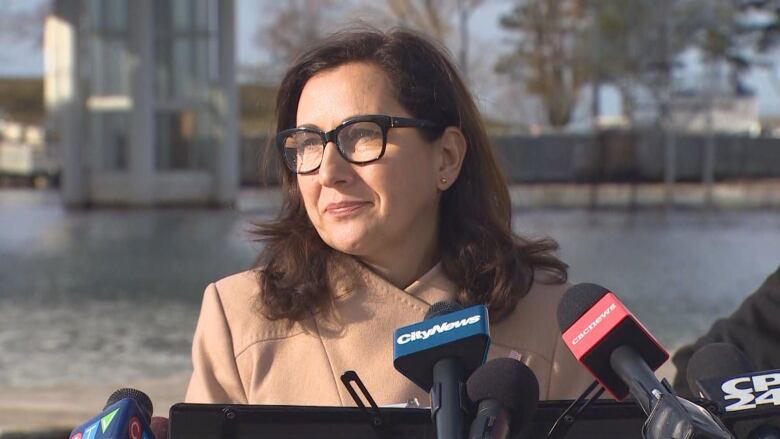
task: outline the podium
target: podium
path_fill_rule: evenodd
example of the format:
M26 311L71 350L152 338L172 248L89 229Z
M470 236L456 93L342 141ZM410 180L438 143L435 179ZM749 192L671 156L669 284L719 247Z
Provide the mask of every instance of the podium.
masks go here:
M430 409L424 408L380 408L378 413L358 407L328 407L206 404L182 404L171 406L169 439L302 439L306 438L335 439L436 439L435 425L431 421ZM645 418L643 412L632 402L617 402L609 400L596 400L579 417L567 434L568 439L641 439L641 429ZM571 401L540 401L532 423L524 432L513 432L513 438L543 438Z

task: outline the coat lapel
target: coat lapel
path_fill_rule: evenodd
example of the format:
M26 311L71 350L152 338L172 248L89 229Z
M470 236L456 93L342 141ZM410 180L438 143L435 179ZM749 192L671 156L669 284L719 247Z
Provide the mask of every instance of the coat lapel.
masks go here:
M440 267L436 266L404 290L397 288L351 257L341 255L337 260L337 266L330 270L332 287L336 298L331 316L317 318L317 327L332 368L334 379L338 381L341 400L345 405L353 405L352 399L340 381L341 374L348 370L355 370L379 405L403 403L416 397L422 405L428 405L428 394L396 371L393 366L393 333L398 328L421 321L430 305L441 300L452 300L456 293L454 284L444 276Z

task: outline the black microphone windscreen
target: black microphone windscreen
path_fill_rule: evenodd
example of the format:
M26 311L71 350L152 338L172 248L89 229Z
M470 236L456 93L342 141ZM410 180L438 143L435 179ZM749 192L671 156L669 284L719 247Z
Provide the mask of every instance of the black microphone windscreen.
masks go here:
M534 412L539 400L539 387L537 378L531 369L523 363L512 358L498 358L489 361L480 367L468 378L466 386L468 396L472 401L477 402L488 399L498 400L501 404L513 413L520 413L523 418Z
M112 393L109 397L104 408L104 409L113 404L125 398L129 398L135 401L141 410L142 409L148 416L145 422L150 423L153 412L153 405L151 399L143 392L139 390L131 388L121 388Z
M609 292L609 290L596 284L588 283L580 283L568 289L564 294L559 303L557 310L557 319L561 332L565 332L586 312L590 309L603 297Z
M156 439L168 439L169 433L168 435L170 423L168 419L169 418L156 416L152 418L149 426Z
M686 372L686 376L689 388L694 395L699 395L698 381L716 378L724 378L754 372L754 368L743 352L734 345L727 343L712 343L704 346L696 351L689 360Z
M426 320L446 314L462 310L464 307L458 303L453 301L441 301L434 304L429 308L424 317L424 320Z

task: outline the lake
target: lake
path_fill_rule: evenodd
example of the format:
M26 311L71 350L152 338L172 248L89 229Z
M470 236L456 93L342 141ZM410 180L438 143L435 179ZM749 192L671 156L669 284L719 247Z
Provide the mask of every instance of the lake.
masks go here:
M0 389L41 389L66 383L122 382L189 374L191 340L203 290L209 282L250 267L260 247L249 236L250 221L271 216L277 206L275 193L244 191L238 209L214 210L192 208L64 210L55 191L5 190L0 192ZM673 349L702 333L717 317L727 315L780 264L780 211L709 211L517 210L514 221L515 231L530 236L551 236L561 243L560 257L571 265L570 277L573 282L595 282L613 289L666 346Z

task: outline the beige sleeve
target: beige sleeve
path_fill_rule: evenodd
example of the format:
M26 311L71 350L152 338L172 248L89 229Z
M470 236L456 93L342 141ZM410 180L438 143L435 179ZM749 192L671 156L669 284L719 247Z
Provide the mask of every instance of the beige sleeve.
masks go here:
M247 403L247 398L236 364L231 332L216 285L212 283L205 290L201 309L193 340L192 351L193 374L190 379L185 398L185 402L199 403Z
M564 342L562 338L558 335L552 364L547 399L577 399L581 394L595 379L585 366L579 363ZM605 391L604 395L608 395Z

